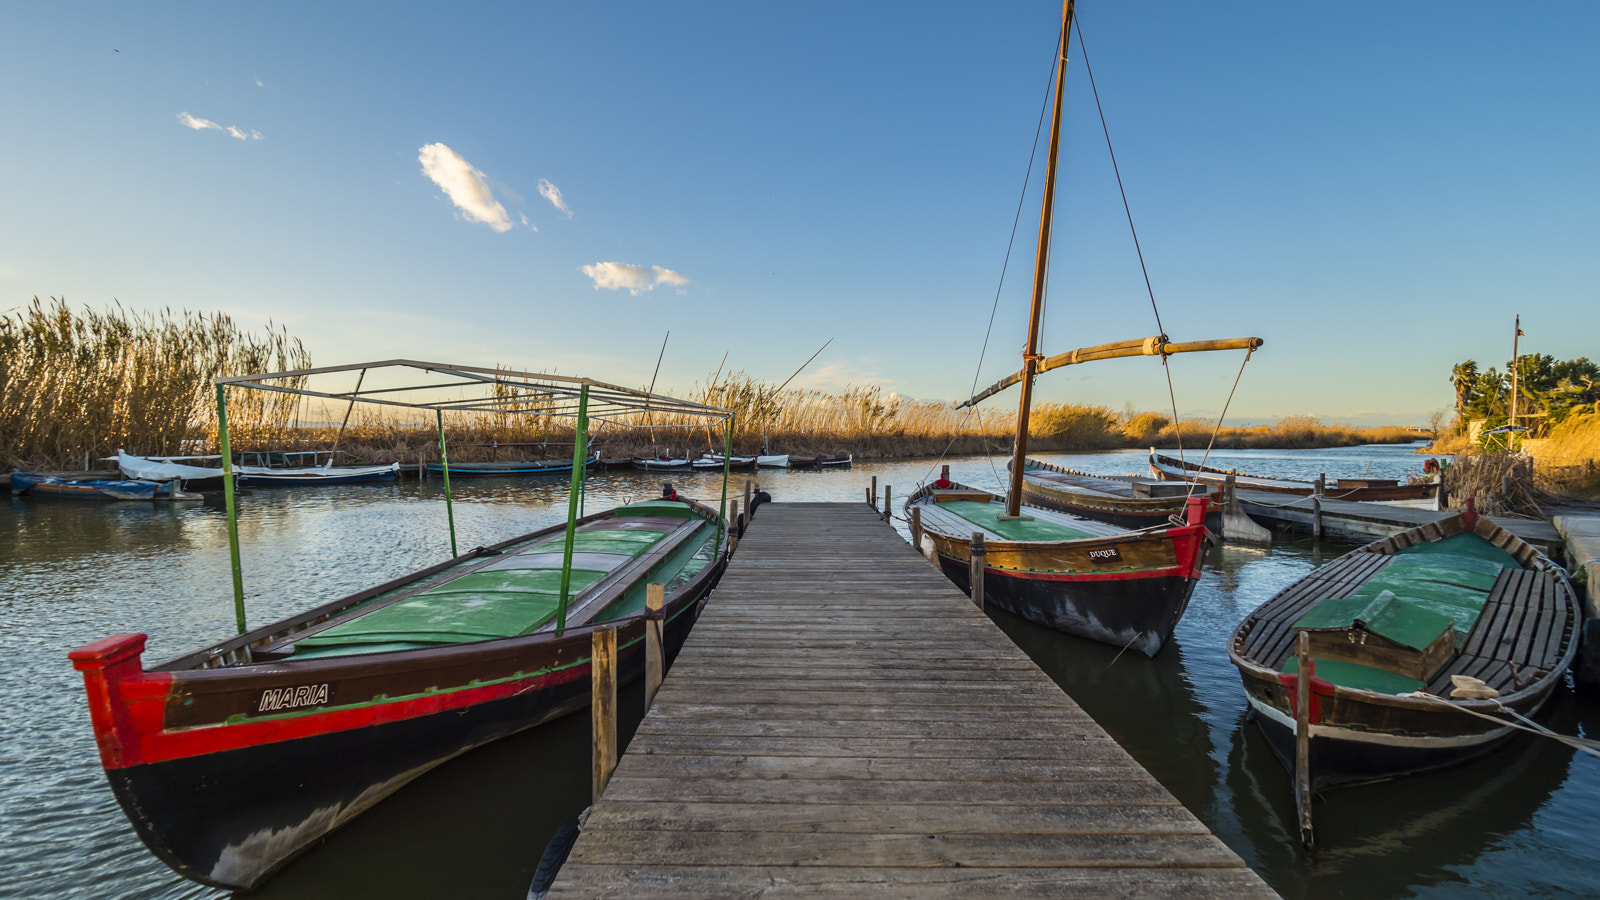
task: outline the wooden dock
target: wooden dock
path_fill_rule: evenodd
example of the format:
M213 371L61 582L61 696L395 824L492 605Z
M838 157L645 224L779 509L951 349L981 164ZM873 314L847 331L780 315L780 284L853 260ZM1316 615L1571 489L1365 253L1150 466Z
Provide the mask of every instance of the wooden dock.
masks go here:
M1456 511L1440 511L1414 507L1324 498L1321 502L1321 511L1323 534L1330 537L1365 542L1378 539L1455 515ZM1311 533L1315 515L1311 498L1244 489L1238 489L1237 495L1245 512L1265 527ZM1490 520L1553 558L1561 559L1563 543L1560 535L1548 520L1491 516Z
M1034 897L1047 896L1274 897L1270 888L1113 740L966 598L864 504L764 504L584 828L549 897Z

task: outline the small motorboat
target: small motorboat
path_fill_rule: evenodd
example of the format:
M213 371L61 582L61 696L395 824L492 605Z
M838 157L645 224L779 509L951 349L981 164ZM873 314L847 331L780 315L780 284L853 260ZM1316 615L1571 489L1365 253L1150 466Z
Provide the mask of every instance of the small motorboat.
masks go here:
M692 461L686 458L640 458L636 457L631 459L633 468L646 471L683 471L692 469Z
M96 500L101 501L136 500L152 500L167 493L170 489L168 485L152 481L96 479L73 480L49 475L14 471L11 476L11 493L36 498Z

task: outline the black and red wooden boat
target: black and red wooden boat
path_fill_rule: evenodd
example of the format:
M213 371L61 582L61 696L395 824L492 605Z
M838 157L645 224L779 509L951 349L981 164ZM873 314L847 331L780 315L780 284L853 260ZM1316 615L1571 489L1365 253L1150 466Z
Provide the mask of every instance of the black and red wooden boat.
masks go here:
M645 583L666 583L664 646L668 662L676 655L725 563L727 540L715 510L692 502L651 501L588 516L577 527L571 565L572 598L564 632L554 622L566 525L559 525L486 547L165 663L144 666L145 634L117 634L70 652L85 680L93 726L106 774L120 803L145 845L179 873L205 884L247 890L331 831L436 765L476 747L589 705L591 631L598 622L617 625L619 684L636 680L643 671Z
M984 600L1012 613L1054 629L1155 656L1166 643L1187 606L1213 538L1203 523L1208 500L1202 497L1190 499L1188 524L1136 531L1051 510L1026 506L1024 517L1006 518L1005 498L943 479L918 490L907 499L907 514L915 523L913 540L953 583L970 593L971 535L976 531L985 534Z

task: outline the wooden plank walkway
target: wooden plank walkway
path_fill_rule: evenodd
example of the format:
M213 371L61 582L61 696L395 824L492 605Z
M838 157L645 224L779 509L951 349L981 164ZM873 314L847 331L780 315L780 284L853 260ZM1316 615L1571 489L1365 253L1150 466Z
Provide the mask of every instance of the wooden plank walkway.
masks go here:
M1118 745L957 590L863 504L764 504L597 805L549 897L1038 897L1043 896L1274 897L1269 887Z
M1322 503L1323 531L1326 536L1366 542L1378 539L1454 515L1456 511L1442 511L1369 502L1324 499ZM1310 498L1299 498L1276 493L1238 489L1237 494L1246 513L1266 527L1287 527L1297 532L1311 533L1313 513ZM1509 517L1489 517L1493 522L1554 558L1559 559L1563 547L1560 536L1550 521Z

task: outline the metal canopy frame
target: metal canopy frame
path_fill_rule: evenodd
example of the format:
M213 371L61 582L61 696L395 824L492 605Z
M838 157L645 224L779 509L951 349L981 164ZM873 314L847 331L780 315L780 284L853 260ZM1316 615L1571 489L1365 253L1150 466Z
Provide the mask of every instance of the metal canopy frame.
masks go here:
M215 384L236 622L239 633L247 631L232 458L226 408L226 388L233 387L368 404L435 411L452 557L458 559L443 412L532 415L575 419L576 429L556 633L564 632L570 596L571 566L577 520L580 516L587 469L589 420L643 431L659 427L649 420L657 413L723 421L724 465L716 547L721 547L726 527L727 490L731 460L731 438L735 414L730 410L581 377L400 359L217 378ZM386 369L416 372L455 379L407 386L362 388L367 372ZM345 392L315 391L303 384L310 377L345 372L361 372L354 390ZM451 399L423 399L423 395L444 391L469 392ZM643 425L623 420L638 413L652 414ZM507 388L516 392L510 395L494 393Z

